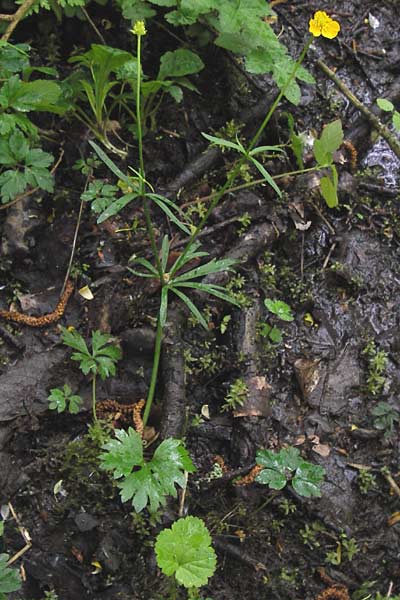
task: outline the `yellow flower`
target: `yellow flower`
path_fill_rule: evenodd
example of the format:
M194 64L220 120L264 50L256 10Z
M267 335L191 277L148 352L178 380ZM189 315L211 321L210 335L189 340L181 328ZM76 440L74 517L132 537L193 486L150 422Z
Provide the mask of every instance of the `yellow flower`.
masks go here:
M147 32L145 28L145 26L144 21L136 21L132 30L131 31L134 35L141 36L145 35Z
M336 21L329 17L325 11L318 11L314 14L314 18L310 19L309 24L309 30L313 36L317 37L322 36L331 39L335 38L338 34L340 30L340 24Z

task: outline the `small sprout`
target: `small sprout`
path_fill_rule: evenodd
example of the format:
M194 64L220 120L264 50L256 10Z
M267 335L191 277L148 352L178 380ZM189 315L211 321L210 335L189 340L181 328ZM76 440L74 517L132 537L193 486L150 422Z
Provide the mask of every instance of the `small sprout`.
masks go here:
M374 417L374 426L376 429L385 431L384 437L389 438L392 436L395 423L400 420L400 415L398 410L386 402L379 402L375 408L371 412Z
M72 390L68 384L65 384L62 389L58 388L54 388L50 390L51 392L48 397L50 410L57 410L58 413L64 412L68 407L68 411L72 414L77 414L82 404L82 400L80 396L72 394Z
M274 314L280 319L284 321L288 321L289 322L294 320L294 315L293 317L292 311L289 305L283 301L266 298L264 301L264 303L267 309Z
M358 487L361 494L365 495L372 489L376 487L376 477L371 473L370 473L368 469L363 468L359 472L357 482Z
M233 411L242 406L247 398L248 392L248 388L246 384L242 378L237 378L231 385L228 393L225 399L225 403L222 407L222 411L233 410Z
M257 482L268 486L273 489L280 490L284 488L289 481L298 494L305 497L321 497L320 486L324 478L325 472L324 468L304 460L301 456L297 448L289 447L283 449L279 452L275 453L270 450L258 450L256 457L256 462L264 468L256 477Z
M189 516L176 521L171 528L162 530L157 537L155 548L157 563L165 575L175 577L177 583L187 588L198 588L206 584L215 571L216 567L216 554L211 545L211 537L203 521L197 517Z

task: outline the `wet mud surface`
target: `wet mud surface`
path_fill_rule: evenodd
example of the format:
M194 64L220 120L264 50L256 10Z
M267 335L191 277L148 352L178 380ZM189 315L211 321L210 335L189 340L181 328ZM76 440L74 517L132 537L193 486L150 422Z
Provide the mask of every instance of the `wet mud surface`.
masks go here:
M317 86L303 86L300 106L281 106L266 143L286 140L284 110L291 110L300 131L317 130L339 116L358 154L355 170L345 151L339 166L339 209L328 210L315 189L315 175L283 181L284 198L279 202L265 186L233 193L217 207L200 241L211 256L238 259L236 289L244 303L240 310L200 296L196 300L207 310L208 332L192 322L180 305L172 307L163 342L162 365L150 427L163 438L184 436L197 471L189 480L184 510L205 520L218 555L218 569L200 597L214 599L318 600L326 589L337 589L333 598L375 599L375 594L400 594L400 453L398 420L382 427L373 411L383 402L397 415L400 410L400 267L399 160L382 141L371 138L370 126L315 64L322 58L367 106L387 94L400 105L400 60L396 2L362 2L358 0L334 3L277 3L278 29L293 55L299 52L311 12L325 8L342 22L342 36L334 42L316 40L305 64L317 78ZM157 289L130 275L126 268L133 253L150 258L141 210L130 206L110 223L99 225L86 207L77 243L76 289L89 284L95 298L88 302L75 291L60 322L39 330L0 320L0 490L2 513L10 502L18 517L19 525L10 517L3 543L10 556L25 547L19 527L28 531L32 544L16 564L22 564L25 579L22 590L9 598L40 600L52 589L60 600L156 599L168 597L168 585L157 567L152 545L156 534L177 517L178 503L173 499L155 520L121 503L116 486L98 466L98 448L85 436L90 422L90 384L70 359L70 351L61 343L59 325L73 326L87 338L94 329L110 332L124 352L115 377L99 384L97 399L131 404L145 397L150 380L158 302ZM275 93L267 76L246 76L216 48L203 58L208 67L196 82L202 95L186 93L182 106L166 102L156 131L145 138L147 173L158 189L185 205L207 196L223 179L230 159L213 148L209 152L200 132L215 132L233 118L246 124L243 131L250 136ZM63 121L49 121L44 128L58 132L48 148L55 154L62 144L65 154L56 174L56 195L37 194L0 213L0 308L14 307L30 314L47 314L56 307L68 264L84 178L70 168L79 157L89 155L88 133ZM259 448L277 449L294 444L306 459L327 469L320 499L302 499L290 487L279 493L257 484L235 485L235 477L249 473ZM18 28L18 41L29 39L45 61L44 30L59 36L61 57L67 57L73 44L97 43L90 26L67 18L61 24L47 14L40 24L35 16ZM79 415L55 415L48 410L49 391L68 382L85 402ZM246 402L234 412L221 410L232 382L242 377L249 391ZM264 298L279 298L290 305L296 318L290 323L279 321L265 309ZM260 323L280 326L283 340L276 345L260 334ZM98 6L93 15L99 26L110 13ZM136 217L140 225L133 235L120 231ZM290 160L270 166L277 172L293 170ZM251 223L243 232L236 219L248 212ZM380 22L378 28L371 27L370 13ZM104 30L107 43L115 45L115 39ZM228 285L224 274L212 282ZM384 359L382 369L377 368L377 355Z

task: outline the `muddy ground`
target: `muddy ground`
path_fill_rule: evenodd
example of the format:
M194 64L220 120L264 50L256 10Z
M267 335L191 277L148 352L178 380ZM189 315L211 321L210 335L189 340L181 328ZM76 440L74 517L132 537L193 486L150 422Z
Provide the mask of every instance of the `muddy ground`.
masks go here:
M284 198L279 203L266 186L232 194L219 205L202 240L212 257L238 256L244 306L239 310L218 302L206 302L210 327L208 332L193 324L180 306L174 306L162 350L162 367L151 424L163 436L183 434L198 472L189 479L184 511L205 519L218 555L218 570L201 595L215 600L242 599L313 600L330 585L337 584L356 600L400 594L400 489L398 422L391 429L380 429L372 412L383 401L398 415L400 380L399 161L382 141L372 141L368 124L315 64L318 57L325 61L367 106L388 93L398 104L400 87L400 48L396 18L399 2L354 0L339 2L282 2L275 7L279 18L276 26L294 56L299 52L311 13L324 8L342 22L341 36L335 41L317 39L305 62L317 79L317 86L303 86L300 106L282 104L265 140L274 143L287 139L285 110L291 110L299 131L321 130L323 125L339 117L358 154L356 167L345 150L340 165L340 208L329 211L317 193L312 176L283 182ZM152 545L156 533L177 518L178 502L171 501L155 523L122 503L109 478L98 470L97 449L84 437L90 420L90 385L69 358L70 352L60 341L59 323L39 330L0 321L0 492L2 506L10 502L33 544L16 563L24 572L23 588L11 598L40 599L51 590L62 600L164 598L167 586L156 565ZM90 285L95 299L87 302L75 291L60 324L73 326L86 337L96 328L114 334L124 352L116 376L99 387L98 400L113 399L125 405L145 397L151 371L157 294L125 270L131 254L150 255L141 210L129 207L109 225L99 226L86 206L78 238L75 265L76 288ZM54 309L66 272L85 178L71 168L77 159L89 156L88 133L78 124L54 117L41 118L41 127L47 131L46 150L65 153L57 171L55 194L38 193L0 213L1 249L1 307L15 306L33 314L44 314ZM207 147L201 132L215 132L232 119L248 123L243 132L250 136L274 92L269 77L246 75L225 52L214 47L201 54L207 68L195 79L202 94L186 93L182 104L165 101L155 131L145 138L147 177L172 198L179 188L181 204L206 196L223 178L232 157L216 153L206 168L187 172ZM289 488L278 493L257 484L237 487L230 472L244 474L252 467L259 447L277 448L296 444L305 458L326 468L321 499L303 499ZM29 41L44 65L51 54L59 70L68 70L67 57L76 45L86 48L99 41L89 23L72 18L59 23L49 12L22 22L15 34L15 41ZM108 44L127 48L126 24L112 8L95 6L90 13ZM48 391L67 382L85 399L85 408L77 415L55 415L48 410ZM245 380L252 394L237 415L220 411L230 386L239 377ZM144 52L147 69L170 44L169 35L151 25ZM284 299L292 308L296 318L290 323L278 322L263 306L265 297ZM3 544L11 556L25 546L16 522L9 518ZM284 340L275 346L259 335L260 322L280 325ZM386 354L380 382L374 388L374 358L379 351ZM233 219L248 211L252 221L244 232ZM296 167L289 157L271 168L283 172ZM216 478L216 454L222 457L229 470ZM133 235L118 231L136 218L140 226ZM367 18L370 12L380 23L374 30ZM221 333L221 321L230 314L227 330Z

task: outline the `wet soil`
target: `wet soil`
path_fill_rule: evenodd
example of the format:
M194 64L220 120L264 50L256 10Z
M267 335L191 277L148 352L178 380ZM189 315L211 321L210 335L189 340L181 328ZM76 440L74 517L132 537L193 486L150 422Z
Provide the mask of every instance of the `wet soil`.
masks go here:
M183 435L198 472L189 478L184 511L205 519L218 555L218 570L200 596L216 600L243 599L316 600L324 589L337 585L330 598L344 598L346 591L355 600L400 594L400 478L398 421L391 428L379 428L372 412L382 401L400 412L400 269L399 161L383 141L372 138L369 125L316 66L317 57L325 61L367 106L388 93L398 103L400 70L398 28L393 15L399 3L354 0L332 3L277 2L277 29L293 55L298 54L312 11L325 8L342 22L341 36L335 41L317 40L305 63L317 78L317 86L303 86L300 106L282 105L265 139L266 144L287 140L285 110L292 112L299 131L317 130L339 116L357 152L356 169L345 151L340 163L340 208L330 211L318 197L314 176L283 181L284 199L278 202L266 186L229 195L217 208L201 241L211 256L240 259L235 289L244 302L241 310L199 297L210 324L207 332L193 322L179 305L173 306L163 342L161 371L150 425L163 437ZM16 563L25 577L22 590L9 597L39 600L52 590L60 600L168 598L168 585L156 565L153 549L156 534L178 517L178 503L172 499L156 519L122 504L113 483L98 467L98 446L85 435L90 421L90 382L78 371L61 339L58 323L40 330L0 321L0 492L3 517L10 502L19 520L8 518L3 546L11 556L25 546L20 527L28 532L32 543ZM76 289L89 284L95 298L89 302L75 292L60 322L87 336L96 328L113 334L124 352L116 377L99 384L98 400L115 399L122 405L136 402L146 395L150 379L158 302L156 290L126 272L131 254L150 257L141 209L130 206L110 223L98 226L89 208L85 207L76 250ZM206 69L195 78L201 94L185 93L182 104L164 102L156 129L145 137L146 174L155 187L186 205L208 195L223 179L233 157L207 148L201 132L215 132L232 119L244 124L243 135L251 135L275 93L269 77L244 75L241 65L219 49L201 50ZM89 133L66 119L42 118L40 125L50 133L46 148L57 156L62 146L65 154L57 171L55 195L38 193L0 213L1 309L13 302L25 311L43 315L54 310L66 272L85 178L71 168L75 161L90 154ZM277 449L294 444L306 459L327 469L320 499L303 499L289 487L279 493L257 484L235 486L235 476L249 472L259 448ZM75 46L86 47L99 41L88 23L67 17L60 23L48 13L22 23L15 34L18 41L30 41L42 65L53 61L61 73L68 73L68 57ZM89 12L109 45L130 48L126 25L112 8L96 6ZM67 383L84 398L84 409L77 415L53 415L48 409L49 390ZM147 71L171 45L171 37L154 25L149 32L144 50ZM242 377L251 393L237 412L221 410L231 384ZM286 324L277 320L265 309L263 298L280 298L291 306L296 319ZM260 324L267 322L282 329L283 341L275 345L260 335ZM387 359L376 384L373 359L381 351ZM289 156L284 162L270 165L273 172L294 170L296 164ZM244 231L235 219L247 212L252 221ZM134 234L119 231L137 218L138 226ZM134 142L131 137L130 162L136 166ZM218 472L221 456L227 471ZM370 14L380 23L373 29Z

